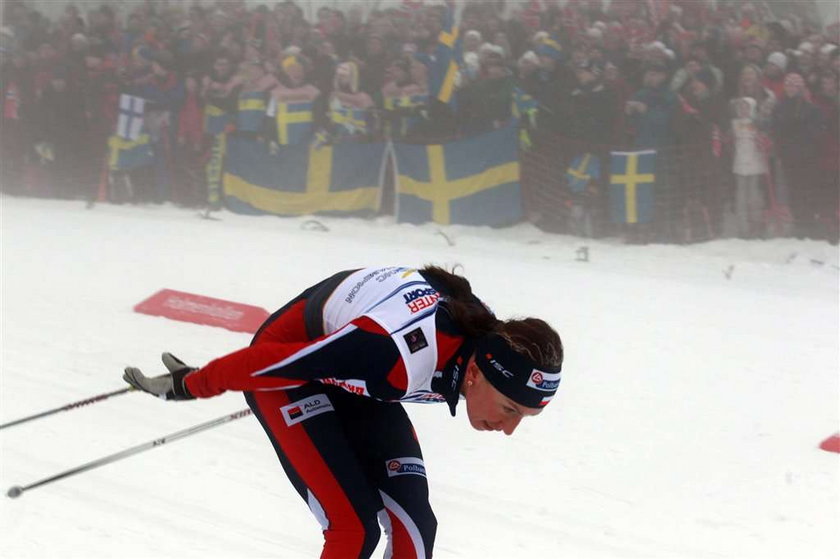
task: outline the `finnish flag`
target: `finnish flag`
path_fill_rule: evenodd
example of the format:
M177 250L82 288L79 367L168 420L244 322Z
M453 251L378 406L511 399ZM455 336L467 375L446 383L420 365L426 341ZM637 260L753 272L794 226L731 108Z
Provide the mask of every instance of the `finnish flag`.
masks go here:
M117 126L117 135L125 139L136 141L140 136L143 125L143 120L145 100L140 97L122 94L119 103L119 114Z

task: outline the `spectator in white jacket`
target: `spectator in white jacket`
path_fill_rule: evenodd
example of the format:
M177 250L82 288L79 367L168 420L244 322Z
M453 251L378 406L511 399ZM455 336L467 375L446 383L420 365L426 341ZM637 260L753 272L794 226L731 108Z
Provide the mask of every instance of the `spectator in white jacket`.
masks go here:
M734 117L731 122L734 153L733 162L733 171L736 179L735 202L735 212L738 235L743 238L755 238L762 236L764 225L763 216L765 208L764 181L768 171L766 151L766 138L759 128L757 122L757 102L751 97L741 97L732 100L731 107Z

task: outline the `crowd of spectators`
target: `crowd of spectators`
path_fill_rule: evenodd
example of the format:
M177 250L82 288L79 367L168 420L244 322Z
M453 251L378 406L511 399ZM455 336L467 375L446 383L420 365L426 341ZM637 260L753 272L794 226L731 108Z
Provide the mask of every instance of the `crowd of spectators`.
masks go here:
M381 8L348 2L321 5L308 20L304 9L292 0L250 7L242 0L204 2L148 1L125 12L119 3L104 3L83 11L71 3L53 22L21 1L9 0L3 4L0 83L3 91L2 184L3 191L94 200L107 178L108 139L115 132L121 92L145 98L144 126L155 148L154 172L126 195L132 201L167 201L196 206L208 205L209 161L214 136L220 133L251 135L267 142L295 143L273 123L280 104L311 103L314 141L377 140L388 137L417 142L439 142L516 123L521 129L522 189L546 192L563 202L556 211L532 207L529 217L551 229L571 230L564 208L579 206L597 217L604 213L605 172L579 193L563 182L569 164L584 152L603 158L616 149L658 149L657 223L625 233L639 240L689 240L679 231L693 227L693 240L730 234L747 238L768 237L770 220L783 225L775 234L836 240L840 165L838 29L793 12L772 13L764 2L664 0L468 1L455 3L459 40L453 99L438 99L440 42L452 3L408 0ZM599 218L578 234L606 234L608 220Z

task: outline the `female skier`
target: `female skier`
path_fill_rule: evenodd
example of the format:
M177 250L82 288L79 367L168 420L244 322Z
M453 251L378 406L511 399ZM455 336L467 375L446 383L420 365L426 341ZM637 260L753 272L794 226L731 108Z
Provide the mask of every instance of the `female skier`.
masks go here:
M267 319L248 346L195 370L166 352L162 359L170 374L150 379L133 366L125 369L124 379L136 388L170 401L212 397L229 390L241 391L273 444L285 472L323 528L325 542L321 559L369 558L380 539L380 522L390 540L389 556L404 559L431 558L437 522L428 501L428 486L420 446L408 416L399 402L446 402L453 417L460 396L466 400L466 413L473 429L513 433L524 416L538 415L558 389L564 348L557 333L545 322L535 318L501 321L474 295L467 279L431 265L419 270L402 267L371 268L341 272L309 288Z

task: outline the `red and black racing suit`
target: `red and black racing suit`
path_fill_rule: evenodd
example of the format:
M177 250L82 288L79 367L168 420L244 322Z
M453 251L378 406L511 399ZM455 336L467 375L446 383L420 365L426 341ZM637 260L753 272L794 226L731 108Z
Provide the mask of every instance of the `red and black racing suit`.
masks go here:
M186 378L187 389L197 397L211 397L227 390L244 391L246 399L271 441L290 481L319 521L326 537L321 559L369 558L379 541L381 523L390 539L387 558L431 558L437 522L428 500L428 486L420 445L411 422L399 401L447 401L453 416L462 380L461 367L469 357L472 344L454 327L443 300L432 307L437 355L429 390L407 396L410 372L390 333L369 316L358 316L345 327L326 335L324 305L343 281L363 271L343 271L311 287L269 317L254 337L251 346L216 360ZM440 286L432 286L415 270L408 270L419 283L440 292ZM411 352L428 345L425 339L417 340L415 329ZM373 272L399 270L405 268L384 268Z

